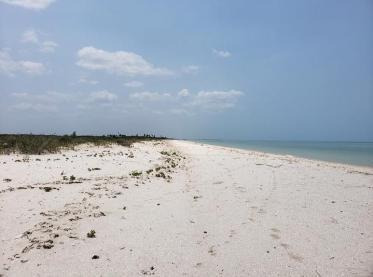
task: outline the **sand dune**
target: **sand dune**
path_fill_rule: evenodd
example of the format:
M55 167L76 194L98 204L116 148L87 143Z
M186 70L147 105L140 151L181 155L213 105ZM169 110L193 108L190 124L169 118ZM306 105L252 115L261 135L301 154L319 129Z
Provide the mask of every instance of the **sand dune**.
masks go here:
M59 154L43 155L0 155L0 276L141 276L145 275L164 276L372 276L373 269L373 169L306 160L289 156L274 155L180 141L137 143L130 148L120 146L102 147L83 146Z

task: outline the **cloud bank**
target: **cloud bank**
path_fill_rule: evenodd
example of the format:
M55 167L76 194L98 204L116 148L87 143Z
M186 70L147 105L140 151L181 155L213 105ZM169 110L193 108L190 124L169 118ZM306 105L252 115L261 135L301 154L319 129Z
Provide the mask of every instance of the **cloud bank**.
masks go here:
M35 112L66 112L66 109L87 112L90 110L105 109L105 113L129 112L132 114L141 113L145 110L151 114L166 114L191 115L207 112L222 112L235 107L239 97L244 96L243 92L235 90L221 91L216 90L208 91L203 90L196 93L192 93L187 89L183 89L178 92L174 93L155 92L145 91L119 95L107 90L95 91L88 93L77 92L71 93L62 93L53 91L49 91L44 93L12 93L11 95L15 100L14 104L10 106L12 110ZM106 106L111 106L108 111Z
M143 107L145 105L149 110L156 109L158 105L162 105L163 113L167 111L178 111L178 113L190 113L210 111L218 112L232 108L236 105L238 98L244 95L244 93L236 90L222 91L205 91L203 90L196 93L192 93L187 89L183 89L178 92L173 94L156 92L143 92L131 93L129 96L130 100L135 101ZM152 102L156 103L156 105L152 105Z

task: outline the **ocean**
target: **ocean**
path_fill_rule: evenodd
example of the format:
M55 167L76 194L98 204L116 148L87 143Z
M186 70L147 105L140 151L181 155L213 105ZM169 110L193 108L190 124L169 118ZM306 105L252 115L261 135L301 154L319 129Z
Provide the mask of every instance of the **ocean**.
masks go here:
M207 144L251 150L277 154L287 154L310 159L356 165L373 167L373 142L321 142L299 141L249 141L227 140L199 139L201 140L193 140L193 141Z

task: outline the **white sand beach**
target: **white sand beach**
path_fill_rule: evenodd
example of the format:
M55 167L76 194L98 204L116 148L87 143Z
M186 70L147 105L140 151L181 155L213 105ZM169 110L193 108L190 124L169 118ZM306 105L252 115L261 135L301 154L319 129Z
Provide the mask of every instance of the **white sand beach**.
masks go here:
M373 276L373 169L242 150L182 141L171 141L136 143L130 148L115 145L108 147L96 147L85 145L57 154L35 155L0 155L0 276L257 276Z

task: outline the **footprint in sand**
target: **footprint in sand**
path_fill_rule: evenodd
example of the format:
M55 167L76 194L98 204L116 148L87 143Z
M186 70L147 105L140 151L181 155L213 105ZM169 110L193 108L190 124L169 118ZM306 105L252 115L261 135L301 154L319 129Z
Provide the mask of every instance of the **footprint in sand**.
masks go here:
M202 266L202 264L203 263L199 262L195 264L195 267L198 268Z
M285 243L282 243L280 244L283 248L288 249L291 247L289 245Z
M272 238L277 240L281 238L280 237L277 233L281 233L279 232L281 231L275 228L271 228L271 230L273 233L269 235L272 237Z
M286 250L289 257L291 259L297 262L302 263L304 259L303 257L290 251L289 252L290 245L285 243L281 243L280 245Z
M289 257L290 258L298 262L303 262L304 258L301 256L290 251L289 252L290 245L285 243L280 243L281 246L286 250ZM280 239L279 232L280 234L280 230L276 228L271 228L270 230L274 233L270 234L271 237L276 240Z
M279 238L280 240L280 236L276 234L271 234L270 236L274 239L278 240Z
M208 251L208 253L212 256L216 256L216 251L214 246L211 246Z
M298 262L303 262L304 258L299 255L295 254L291 252L288 252L288 256L292 259Z

